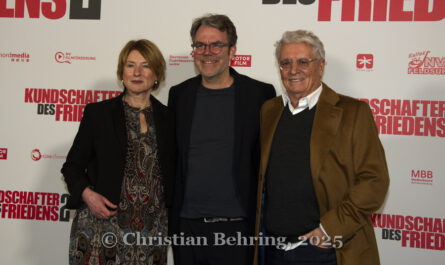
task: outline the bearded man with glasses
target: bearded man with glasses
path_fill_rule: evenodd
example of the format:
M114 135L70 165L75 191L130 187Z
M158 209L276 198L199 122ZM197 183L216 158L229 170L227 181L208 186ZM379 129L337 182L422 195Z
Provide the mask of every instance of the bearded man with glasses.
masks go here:
M254 230L257 178L259 159L259 111L263 102L275 96L275 90L272 85L261 82L240 74L230 67L230 61L235 55L237 38L236 29L231 20L225 15L208 15L194 20L190 32L195 66L199 75L170 88L168 106L176 113L177 173L174 205L170 214L170 233L178 235L206 238L207 246L173 246L174 260L176 265L192 265L196 264L223 265L231 264L238 265L251 264L253 257L253 247L238 245L243 243L215 245L215 236L234 237L238 235L245 237L253 236Z
M286 237L286 243L276 246L267 246L265 253L265 264L270 265L305 264L318 265L379 265L379 258L376 241L370 215L382 205L388 188L389 180L388 171L384 153L370 108L366 103L337 93L321 81L325 65L325 52L323 44L318 37L311 32L302 30L284 32L282 39L276 43L276 56L284 89L282 96L266 101L261 110L261 157L258 193L257 211L256 234L263 228L267 236ZM259 255L255 255L257 264ZM257 246L256 253L260 252Z

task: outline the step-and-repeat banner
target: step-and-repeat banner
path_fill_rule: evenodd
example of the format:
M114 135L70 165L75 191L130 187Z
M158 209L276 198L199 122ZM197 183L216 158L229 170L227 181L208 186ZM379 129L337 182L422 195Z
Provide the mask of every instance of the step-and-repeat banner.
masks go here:
M390 189L384 205L378 213L372 216L383 265L402 264L442 264L445 257L445 166L444 162L445 108L445 0L274 0L220 1L198 0L189 1L119 0L0 0L0 233L1 264L67 264L69 231L73 213L66 209L67 192L60 171L76 132L86 104L111 98L122 92L115 75L118 53L128 40L143 38L151 40L159 46L167 62L167 80L155 97L166 103L170 87L196 74L191 55L189 29L193 19L206 13L219 13L228 15L236 25L239 37L236 56L232 62L237 71L275 85L280 94L282 88L274 55L274 44L286 30L307 29L318 35L325 44L327 63L324 81L335 90L369 102L387 155L391 179Z

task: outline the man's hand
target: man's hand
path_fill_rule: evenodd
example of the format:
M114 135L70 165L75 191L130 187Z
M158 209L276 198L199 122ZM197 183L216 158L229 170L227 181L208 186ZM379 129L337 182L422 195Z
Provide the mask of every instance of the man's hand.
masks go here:
M301 238L309 240L309 243L315 246L322 248L331 248L332 246L328 236L322 231L320 227L317 227L317 228L302 236L301 237Z
M108 219L112 216L116 215L117 214L117 205L115 205L108 200L103 196L98 193L94 192L93 190L88 187L87 186L82 193L82 197L83 201L87 204L90 210L95 217L102 219ZM107 206L112 209L116 209L112 211L108 210Z

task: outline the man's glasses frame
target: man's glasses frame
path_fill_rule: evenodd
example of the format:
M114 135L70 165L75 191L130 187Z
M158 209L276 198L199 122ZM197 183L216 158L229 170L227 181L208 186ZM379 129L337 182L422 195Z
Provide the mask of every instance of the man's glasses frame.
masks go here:
M231 45L228 43L218 42L214 42L207 44L200 42L196 42L191 45L191 46L193 49L194 53L199 55L205 53L205 52L207 49L208 46L210 53L214 54L218 54L222 51L224 47L228 47Z

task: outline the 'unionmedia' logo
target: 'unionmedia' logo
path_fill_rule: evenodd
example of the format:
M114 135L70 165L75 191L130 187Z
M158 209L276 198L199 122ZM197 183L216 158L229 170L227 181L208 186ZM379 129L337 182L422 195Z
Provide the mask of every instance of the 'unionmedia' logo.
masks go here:
M374 63L374 58L373 54L357 54L356 60L356 64L357 70L362 71L370 71L373 69Z
M72 55L71 52L56 52L55 54L55 58L56 62L61 63L66 63L71 64L73 60L74 61L78 60L83 61L95 61L96 59L96 57L90 56L84 56Z
M423 51L409 54L408 73L409 74L434 75L445 75L445 57L439 57L431 56L429 50L425 50L427 51Z
M26 63L30 62L30 56L29 54L25 52L19 53L8 52L6 53L0 53L0 58L8 60L12 62L17 62Z
M231 62L231 66L234 67L251 67L252 60L252 56L250 55L236 55L232 58Z
M0 160L5 160L7 159L7 155L8 149L6 148L0 148Z

